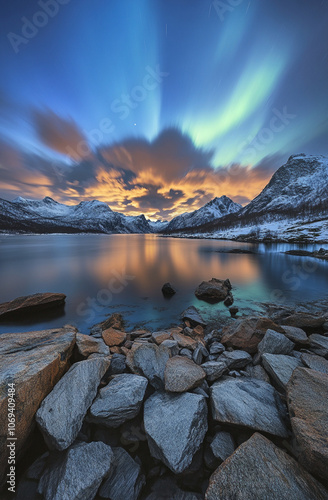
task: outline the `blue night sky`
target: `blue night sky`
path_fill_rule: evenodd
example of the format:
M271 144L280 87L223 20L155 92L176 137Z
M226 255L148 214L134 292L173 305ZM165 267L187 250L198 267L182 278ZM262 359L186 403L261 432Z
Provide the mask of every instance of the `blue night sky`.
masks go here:
M108 203L112 208L129 214L144 213L150 216L167 218L199 207L215 196L227 195L244 204L260 192L275 170L295 153L327 154L328 118L328 0L91 0L54 0L48 1L12 0L1 2L0 159L0 196L10 200L19 195L32 198L51 196L59 201L70 203L97 198Z

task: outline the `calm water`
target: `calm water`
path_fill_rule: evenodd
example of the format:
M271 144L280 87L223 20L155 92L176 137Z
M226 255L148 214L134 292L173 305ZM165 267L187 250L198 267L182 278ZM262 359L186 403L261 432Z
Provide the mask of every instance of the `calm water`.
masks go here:
M16 297L41 292L61 292L67 295L65 310L60 313L47 313L37 322L13 323L1 322L0 333L62 326L66 323L74 324L87 334L90 326L104 319L113 312L119 312L123 314L129 328L145 325L151 329L163 328L178 323L180 313L189 305L197 306L206 320L230 316L224 304L209 305L196 299L193 292L198 284L213 277L231 280L236 305L244 312L249 308L259 310L259 302L279 300L283 303L295 303L322 299L328 295L328 263L320 260L285 255L281 252L300 246L280 244L268 246L218 241L163 238L152 235L51 235L33 236L0 236L1 287L0 302L8 301ZM168 300L162 296L161 287L168 280L177 288L178 293ZM221 249L244 248L254 250L257 255L218 253ZM310 245L301 247L311 250L318 247Z

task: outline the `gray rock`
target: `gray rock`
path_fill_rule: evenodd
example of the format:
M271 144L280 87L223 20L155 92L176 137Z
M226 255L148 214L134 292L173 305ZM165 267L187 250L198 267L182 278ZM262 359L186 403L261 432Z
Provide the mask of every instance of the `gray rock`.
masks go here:
M162 286L162 292L165 297L169 297L173 296L176 292L175 288L168 282Z
M227 365L229 369L241 369L245 367L247 365L252 362L252 356L248 353L244 351L238 350L234 350L236 351L229 352L227 351L222 354L218 360L219 361L223 361Z
M213 342L210 346L210 351L209 349L210 354L221 354L225 351L225 347L219 342Z
M254 366L250 365L248 365L245 369L245 371L248 377L254 378L260 380L270 383L270 379L263 367L259 365Z
M205 372L206 373L206 377L209 382L212 382L220 378L223 374L228 372L228 368L225 362L217 361L209 361L207 362L202 364L201 366Z
M179 351L180 356L182 356L188 358L190 360L192 360L193 354L189 349L185 348L184 348Z
M324 358L320 356L314 354L302 353L301 355L301 359L305 366L306 366L311 369L318 371L322 373L328 374L328 361Z
M45 500L85 500L94 498L101 483L104 478L110 471L112 467L113 457L112 449L107 445L101 442L93 442L91 443L80 443L69 448L66 452L57 454L50 463L41 478L39 483L38 492L42 494Z
M132 419L139 413L148 383L147 379L141 376L130 374L121 374L114 377L107 386L99 390L99 394L91 406L88 417L88 421L104 425L108 427L118 427L126 421Z
M290 354L293 349L295 344L288 339L285 335L277 332L273 330L268 329L264 337L258 345L258 351L262 356L264 353L279 354L286 354L286 355Z
M205 398L197 394L185 393L177 395L164 393L155 393L145 402L144 409L144 425L148 438L149 448L152 456L160 460L166 465L175 473L180 473L187 469L191 463L195 454L202 443L207 430L207 407Z
M141 489L145 482L145 478L141 473L141 466L122 448L113 448L114 457L112 470L110 476L103 483L99 491L99 495L103 498L113 500L137 500Z
M311 334L309 338L311 351L320 356L327 357L328 355L328 337L326 337L322 335L316 334Z
M152 333L151 336L152 341L159 345L164 341L166 340L170 340L170 333L165 331L158 331Z
M108 367L110 362L109 358L101 357L96 358L75 363L56 385L49 395L45 398L36 414L36 420L47 444L50 449L64 450L72 444L81 428L83 420L87 411L96 395L99 384Z
M108 356L110 352L109 348L101 338L95 338L88 335L77 333L76 336L76 343L78 354L84 358L86 358L90 355L94 353L100 354Z
M309 474L292 458L266 438L256 432L252 437L238 448L229 459L224 462L211 476L209 486L205 495L206 500L294 500L327 500L327 492L324 487Z
M175 484L174 480L168 477L157 479L157 481L152 485L152 491L144 500L202 500L203 496L199 494L191 492L186 492L182 490Z
M285 423L287 419L286 407L282 402L276 390L269 384L261 380L248 378L239 378L223 377L222 379L214 383L210 389L212 411L213 419L221 423L232 424L243 426L256 430L283 437L288 437L288 432Z
M268 374L271 376L274 381L282 390L286 390L286 386L291 377L293 372L297 367L302 366L302 363L297 359L295 357L283 355L271 354L265 353L267 354L263 354L262 359L263 365Z
M199 312L194 306L190 306L181 314L181 318L185 321L186 320L188 320L192 326L195 326L200 325L204 327L206 326L206 324Z
M164 372L166 364L170 356L170 352L164 345L157 346L153 344L139 345L133 352L133 363L143 376L147 378L152 386L156 389L164 389Z
M213 440L210 445L212 451L214 456L221 462L225 461L235 450L235 445L234 440L231 434L227 432L221 431L215 435Z
M205 379L206 375L203 369L191 360L185 357L180 356L176 356L169 359L166 365L164 379L165 377L165 390L169 392L175 392L179 393L188 391L200 386Z
M114 352L111 359L111 363L109 369L109 374L112 375L120 374L125 372L126 370L126 358L123 354L115 353Z
M161 345L164 347L166 347L169 351L172 357L179 354L179 346L177 341L173 340L164 340Z
M231 283L228 284L228 280L221 280L214 278L210 279L212 280L207 281L203 281L195 290L195 294L198 299L203 300L210 303L216 303L225 300L230 293L231 287Z
M305 331L300 328L295 327L291 326L285 326L283 325L282 327L284 331L287 338L296 344L304 345L308 344L308 338L305 332Z

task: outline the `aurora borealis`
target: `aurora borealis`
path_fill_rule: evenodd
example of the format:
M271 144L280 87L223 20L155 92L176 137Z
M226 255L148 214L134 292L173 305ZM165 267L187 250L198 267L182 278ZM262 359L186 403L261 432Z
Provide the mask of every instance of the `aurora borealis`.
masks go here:
M39 0L13 0L1 3L0 158L0 196L9 199L19 196L34 198L50 197L69 204L95 198L108 203L113 209L132 215L142 212L149 216L166 218L198 208L215 196L226 195L244 204L258 194L276 169L295 153L327 154L328 124L328 0L123 0Z

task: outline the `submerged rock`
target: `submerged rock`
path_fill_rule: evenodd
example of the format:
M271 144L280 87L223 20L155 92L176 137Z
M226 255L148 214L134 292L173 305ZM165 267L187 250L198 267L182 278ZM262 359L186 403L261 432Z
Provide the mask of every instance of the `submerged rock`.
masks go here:
M69 366L69 360L75 344L75 328L62 328L35 332L2 334L0 344L0 385L2 389L0 393L0 427L3 431L0 437L0 483L4 474L7 463L7 436L4 431L8 425L8 405L7 394L9 383L13 383L15 391L16 419L15 437L17 437L16 446L16 455L18 456L25 445L35 426L34 416L42 401L49 393Z
M81 428L83 420L87 411L96 395L99 384L110 363L109 359L105 357L97 357L76 363L75 363L56 385L52 391L43 401L36 415L36 420L47 444L50 449L64 450L72 444Z
M282 437L288 437L288 431L286 427L287 415L286 409L277 392L271 385L261 380L248 378L234 378L226 376L214 383L210 389L212 411L213 419L221 423L238 425L265 432Z
M139 413L148 383L148 380L142 376L130 374L121 374L114 377L105 388L100 389L99 394L94 401L90 409L88 420L109 427L118 427L126 421L132 419Z
M114 459L112 464L110 476L103 482L99 491L100 498L113 500L137 500L141 489L145 482L145 478L141 473L141 466L122 448L113 448Z
M55 455L52 461L43 474L39 483L38 492L42 494L45 500L72 500L93 499L97 492L102 481L112 469L114 456L111 448L100 441L90 443L80 443L69 448L66 452Z
M292 458L262 435L255 433L251 438L240 446L211 476L209 486L205 495L205 500L243 500L247 499L286 500L326 500L328 493L321 484L309 474Z
M229 280L221 280L214 278L208 281L204 281L199 285L195 291L195 294L198 299L206 301L206 302L215 303L226 300L228 296L232 296L230 295L231 285ZM232 305L233 299L232 302L230 300L228 305Z
M145 402L144 409L144 426L147 434L149 447L152 456L160 460L166 465L175 473L180 473L189 467L195 454L202 443L207 430L207 407L205 398L197 394L185 393L177 395L164 393L155 393Z
M9 302L0 304L0 319L16 318L20 315L35 314L45 310L63 306L66 298L66 294L56 293L37 293L32 295L19 297Z
M327 444L328 426L328 375L312 370L305 368L297 368L294 373L287 387L287 399L291 420L292 429L296 439L298 460L311 472L322 479L327 481L328 457L328 448Z
M191 360L185 357L179 356L175 356L167 361L165 372L165 390L169 392L185 392L195 388L202 384L206 375L203 369Z

